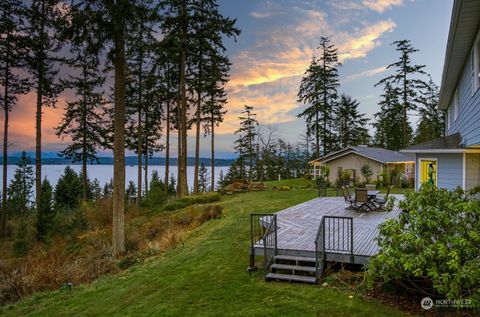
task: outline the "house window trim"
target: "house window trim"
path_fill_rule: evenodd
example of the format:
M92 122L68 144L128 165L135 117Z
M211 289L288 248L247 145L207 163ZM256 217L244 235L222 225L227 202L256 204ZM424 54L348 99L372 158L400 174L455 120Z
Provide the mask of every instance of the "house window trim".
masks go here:
M453 98L453 104L452 102L453 110L453 122L456 122L459 116L459 109L460 107L458 87L457 85Z
M473 95L479 90L480 86L480 29L479 31L474 42L473 49L473 61L472 59L473 65L473 80L474 80L473 84L474 90L472 95Z
M439 166L438 161L438 157L420 157L418 159L416 171L417 186L417 190L420 190L422 184L421 181L421 166L422 161L432 161L436 162L435 178L436 182L435 186L439 187L438 186L438 181L439 183L438 174Z

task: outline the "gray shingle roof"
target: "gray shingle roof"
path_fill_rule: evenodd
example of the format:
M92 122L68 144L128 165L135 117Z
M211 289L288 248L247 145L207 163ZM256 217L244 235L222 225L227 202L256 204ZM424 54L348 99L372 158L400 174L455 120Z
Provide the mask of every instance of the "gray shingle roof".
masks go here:
M320 159L322 161L329 161L337 158L352 152L359 155L369 158L382 163L392 163L411 162L415 160L414 158L407 154L380 148L360 146L351 146L345 149L332 153L328 154Z
M431 140L426 142L411 146L401 151L416 151L421 150L419 151L432 150L460 150L466 148L462 143L462 137L460 133L456 133L451 135Z

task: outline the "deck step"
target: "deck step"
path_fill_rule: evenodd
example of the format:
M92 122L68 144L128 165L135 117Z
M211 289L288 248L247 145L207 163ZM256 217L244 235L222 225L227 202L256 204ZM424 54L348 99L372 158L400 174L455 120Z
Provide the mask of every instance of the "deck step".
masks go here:
M274 273L270 273L266 275L266 279L269 280L279 280L293 282L299 282L306 283L315 284L316 280L316 278L315 277L305 276L294 275L282 274Z
M290 265L282 264L278 264L276 263L271 265L271 268L274 269L286 270L297 271L316 273L316 269L315 267L305 266Z
M275 260L296 261L294 262L311 262L315 263L316 261L316 259L311 257L291 256L287 255L276 255L275 258Z

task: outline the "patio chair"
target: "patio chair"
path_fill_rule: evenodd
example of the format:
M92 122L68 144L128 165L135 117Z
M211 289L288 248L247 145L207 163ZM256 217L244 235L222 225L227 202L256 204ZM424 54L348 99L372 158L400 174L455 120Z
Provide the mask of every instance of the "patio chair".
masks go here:
M349 194L348 186L343 186L341 187L343 196L344 196L345 202L346 203L349 205L346 209L354 209L355 200L351 197L350 192Z
M364 210L369 211L373 211L376 209L375 207L369 199L368 196L368 190L365 188L356 188L355 191L355 197L353 207L356 211Z
M372 191L376 190L376 185L374 184L366 184L365 187L367 190L368 191Z
M379 209L383 209L387 203L392 187L393 186L388 186L386 195L382 196L378 196L373 200L373 204Z

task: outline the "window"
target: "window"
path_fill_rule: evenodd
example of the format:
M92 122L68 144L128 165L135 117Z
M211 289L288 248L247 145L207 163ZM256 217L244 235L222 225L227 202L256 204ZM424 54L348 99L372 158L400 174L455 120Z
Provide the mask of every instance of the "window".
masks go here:
M453 102L453 121L455 122L457 120L459 113L459 97L458 88L457 88L454 95Z
M451 117L452 107L450 106L447 111L447 118L446 122L447 128L447 133L450 128L451 124Z
M480 31L478 36L477 34L477 38L474 45L473 68L475 91L477 91L480 87Z

